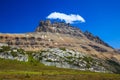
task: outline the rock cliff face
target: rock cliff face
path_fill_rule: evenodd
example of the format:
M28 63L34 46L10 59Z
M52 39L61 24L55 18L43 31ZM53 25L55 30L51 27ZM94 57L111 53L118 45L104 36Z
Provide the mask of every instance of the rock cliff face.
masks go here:
M68 56L71 54L69 51L71 50L73 51L72 55L77 55L77 52L79 52L79 54L83 55L83 53L86 55L88 55L96 58L107 61L108 65L104 65L107 66L111 66L114 64L115 68L114 67L110 67L113 68L115 72L118 70L120 70L120 68L118 67L120 63L120 55L118 51L117 51L99 38L95 36L89 32L84 32L84 34L81 30L74 27L69 24L64 23L60 22L52 22L51 24L50 20L45 20L47 21L41 21L35 31L35 32L30 33L18 34L0 34L0 47L3 46L9 46L14 47L21 48L27 51L32 51L45 50L49 48L51 49L49 50L53 50L55 51L45 52L40 57L37 53L33 55L35 59L41 58L43 55L42 61L44 64L48 64L60 67L60 65L63 65L63 67L76 68L81 68L82 64L84 65L84 70L87 64L86 65L83 61L79 61L79 63L75 60L78 60L77 56ZM14 54L14 52L15 51L11 50L7 52L3 52L1 50L0 56L0 58L13 59L15 59L21 61L27 61L28 59L28 57L20 52L19 51ZM96 67L98 66L97 64L95 65L91 63L90 63L89 67L90 66L94 66L89 68L91 69L95 68L94 70L94 72L97 68ZM104 68L99 66L99 70L104 72L105 70ZM62 58L63 57L65 61L66 60L70 59L70 60L65 62L65 64L63 60L58 61L58 60ZM57 48L64 48L68 50L70 50L68 51L66 51L60 50ZM51 59L44 58L45 56L50 58ZM67 55L67 56L61 56L60 58L60 55ZM79 65L75 66L77 62ZM72 63L73 64L68 64L68 62ZM45 59L47 59L48 62L46 62ZM49 62L49 61L53 60L53 62ZM51 52L52 52L52 54L48 54ZM99 60L97 61L100 62ZM59 63L62 62L64 63ZM80 58L82 57L78 57ZM82 59L78 59L80 60ZM96 60L95 58L94 60ZM57 63L56 62L57 59ZM111 64L112 62L113 64ZM64 54L65 53L67 54Z
M64 48L50 48L52 49L47 49L43 51L42 51L39 53L34 53L32 54L34 59L38 60L44 64L46 65L59 67L62 68L68 68L82 70L88 70L96 72L113 72L108 70L103 66L105 64L104 61L99 60L101 59L98 59L91 57L90 56L83 53L71 50Z
M99 58L93 57L84 53L75 51L76 50L72 50L64 48L47 48L44 50L32 52L30 51L24 51L24 50L19 48L6 46L2 46L1 48L0 46L0 58L5 59L15 60L27 62L34 62L32 61L40 62L46 65L50 66L54 66L62 68L66 68L82 70L87 70L97 72L102 72L106 73L111 72L109 73L113 72L116 73L120 73L119 70L120 72L120 65L114 61L109 59L110 60L103 60Z
M39 25L38 26L35 31L36 32L21 34L0 34L0 42L1 46L2 44L14 47L18 47L26 50L33 51L49 48L64 48L71 49L75 50L79 52L79 51L89 55L95 56L99 58L107 59L111 59L115 58L119 63L120 59L120 54L118 54L118 52L114 51L116 50L112 48L98 37L94 36L89 32L84 32L84 34L81 30L74 27L69 24L68 24L61 22L50 22L50 20L45 20L47 21L40 21Z
M88 38L90 40L95 42L99 44L101 44L105 46L113 48L110 46L99 38L98 36L95 36L91 33L87 31L83 33L81 30L76 28L72 26L68 23L68 24L62 22L58 23L58 22L51 23L50 20L45 20L47 21L40 21L39 25L36 30L36 32L50 32L55 33L68 34L74 36L83 37L84 36Z
M46 20L48 21L41 21L39 25L36 30L36 32L49 32L56 33L67 34L75 36L79 36L82 37L82 31L80 29L74 28L73 29L73 25L72 27L68 22L68 24L61 22L57 22L51 23L50 20Z

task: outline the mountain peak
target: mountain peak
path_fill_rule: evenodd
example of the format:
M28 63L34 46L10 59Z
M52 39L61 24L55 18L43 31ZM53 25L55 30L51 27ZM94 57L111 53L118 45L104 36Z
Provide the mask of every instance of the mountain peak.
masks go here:
M36 32L49 32L56 33L67 34L75 36L81 36L82 37L82 35L81 35L82 31L79 29L75 28L68 23L60 22L53 22L52 24L50 20L45 20L47 21L40 21L39 25L35 31Z
M81 37L85 37L90 40L103 45L107 47L113 48L110 46L102 40L97 36L94 36L91 32L87 31L86 31L83 33L80 29L76 28L75 27L70 25L69 23L59 22L52 22L49 20L44 20L46 21L41 20L36 30L34 31L37 32L47 32L56 33L67 34L73 36Z
M97 36L95 36L91 33L87 31L83 33L81 30L63 22L53 22L49 20L44 20L46 21L41 21L36 29L36 31L31 33L17 34L0 34L0 46L8 45L8 46L21 48L27 51L35 51L44 50L48 49L53 50L53 54L55 51L56 54L61 55L61 53L65 53L65 59L66 59L68 55L68 58L74 63L78 64L76 61L81 62L77 60L77 59L81 60L77 57L76 55L81 53L85 54L93 56L91 57L99 58L102 60L108 59L112 60L112 63L119 63L116 65L120 64L120 54L117 53L120 53L113 48L112 48ZM50 52L43 51L44 55L45 53L50 53L51 56L54 56L54 54L52 55ZM69 50L70 52L65 52ZM111 63L111 61L109 61L107 62ZM76 57L76 60L75 57L74 58L75 55ZM77 52L76 53L76 54L73 53ZM71 58L72 56L73 56L73 58ZM87 61L89 59L88 57ZM119 70L117 69L116 69L114 70ZM51 58L50 55L49 57ZM72 51L70 51L71 49ZM61 51L63 52L59 52ZM79 51L80 53L78 53ZM69 56L70 54L71 56ZM75 59L75 61L73 60ZM72 53L74 54L71 54ZM58 61L57 62L58 64Z

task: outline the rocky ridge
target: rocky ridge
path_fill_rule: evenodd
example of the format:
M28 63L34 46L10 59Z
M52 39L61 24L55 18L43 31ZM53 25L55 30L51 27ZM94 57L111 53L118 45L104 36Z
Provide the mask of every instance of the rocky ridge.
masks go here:
M103 60L104 63L104 60L108 60L107 63L111 63L112 62L116 64L117 64L117 69L116 69L112 67L114 70L115 71L119 70L118 66L120 63L120 55L118 51L117 51L113 48L107 44L98 37L95 36L89 32L84 32L84 34L81 30L74 27L69 24L64 23L60 22L52 22L52 23L48 20L44 21L40 21L39 25L38 26L35 31L35 32L30 33L18 34L0 34L0 46L8 46L20 48L24 49L26 51L34 51L45 50L49 48L52 50L56 50L54 51L56 52L52 51L52 52L51 56L47 56L54 59L56 59L53 54L58 54L58 55L55 56L59 58L59 54L62 54L64 55L64 51L59 50L59 48L64 48L68 50L73 50L77 51L72 54L76 53L74 54L78 55L76 54L78 51L80 55L81 53L87 55ZM75 68L79 66L73 66L75 65L73 64L69 65L68 62L66 62L60 65L65 65L63 66L71 68L71 66ZM2 57L8 59L5 57L13 54L10 52L6 52L9 53L4 56L5 53L1 53L1 55ZM51 64L49 61L50 66L52 64L56 64L53 66L58 66L59 68L60 62L58 61L57 60L58 64L57 64L53 61ZM72 63L77 63L72 56L70 56L73 61L75 62ZM45 56L51 52L44 52ZM69 52L65 52L69 57ZM17 53L17 56L21 55L20 53ZM35 60L36 59L40 56L36 56ZM10 58L13 59L17 59L14 57ZM45 62L46 65L48 62ZM42 59L44 60L44 56ZM77 57L75 59L78 60ZM66 58L63 60L67 60ZM22 53L23 57L24 55ZM98 62L100 62L99 59ZM80 64L79 67L81 67ZM62 53L57 53L60 52ZM61 56L64 57L66 56ZM111 66L113 65L112 63ZM85 65L84 67L86 68ZM62 62L64 61L60 61ZM92 63L91 65L93 65ZM107 64L106 66L108 66ZM88 67L87 69L89 69ZM54 57L51 57L52 56ZM106 61L105 62L106 64Z
M112 48L98 37L96 37L90 33L88 32L84 32L84 34L81 30L74 27L69 24L64 23L60 22L52 22L51 24L50 20L45 20L47 21L41 21L36 29L36 31L32 33L18 34L0 34L0 42L1 44L5 44L9 46L18 47L22 48L26 50L38 50L48 48L64 47L69 49L73 49L79 51L89 54L91 54L95 55L99 57L104 57L102 56L109 58L113 56L120 60L118 54L117 56L113 53L116 53L114 49ZM98 54L100 53L109 53L109 56L105 54L101 55Z
M68 23L69 24L67 24L63 22L53 22L52 24L50 20L45 20L47 21L40 21L39 25L36 30L35 32L47 32L58 33L65 34L69 34L73 36L78 36L80 37L85 36L81 33L83 32L79 29L75 28Z
M112 47L103 41L97 36L95 36L91 33L87 31L83 32L79 29L74 27L75 26L71 26L69 23L67 24L63 22L53 22L52 24L50 20L45 20L47 21L40 21L39 25L35 31L36 32L50 32L55 33L68 34L74 36L82 37L85 36L90 40L103 45L109 47L111 47L112 49Z
M76 51L63 48L54 48L50 49L51 48L47 49L43 51L42 51L39 53L34 53L32 54L34 59L38 60L44 64L50 66L54 66L62 68L78 69L79 70L88 70L96 72L110 72L110 71L106 69L103 65L103 64L100 59L97 59L92 57L80 52L76 52Z

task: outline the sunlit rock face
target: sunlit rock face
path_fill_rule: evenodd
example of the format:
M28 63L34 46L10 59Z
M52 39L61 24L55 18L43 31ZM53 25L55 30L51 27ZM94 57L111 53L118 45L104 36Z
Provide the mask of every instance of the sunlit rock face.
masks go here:
M34 53L32 54L34 59L38 60L44 64L46 65L59 67L62 68L78 69L79 70L88 70L98 72L108 72L107 68L106 70L105 67L103 65L104 61L99 60L101 59L96 59L87 55L83 53L72 50L67 49L63 48L51 48L53 49L48 49L44 51L42 51L39 53Z
M45 20L47 21L40 21L39 25L38 26L35 31L36 32L31 33L19 34L0 34L0 44L5 44L9 46L14 46L22 48L26 50L37 50L48 47L64 47L74 49L85 52L85 51L89 53L93 52L93 50L96 52L109 52L109 51L111 52L115 50L108 45L108 44L103 41L98 37L96 37L89 32L88 31L83 33L81 30L75 27L70 25L69 23L67 24L63 22L52 22L49 20ZM91 49L92 48L94 49Z
M25 52L24 50L16 48L12 48L8 46L3 46L1 47L0 48L0 58L6 59L15 60L21 61L28 62L28 56Z
M36 30L36 32L49 32L56 33L67 34L75 36L79 36L82 37L81 33L82 35L82 33L80 29L76 28L75 29L72 25L71 27L69 23L67 24L63 22L55 22L51 23L50 20L45 20L47 21L40 21L40 23Z
M40 62L48 66L53 66L61 68L65 68L81 70L87 70L96 72L113 73L119 73L120 71L120 65L117 59L114 58L110 59L103 59L97 58L95 55L94 57L85 53L76 51L72 49L62 48L47 48L43 50L35 52L31 51L24 51L23 49L14 47L5 46L1 46L0 49L0 58L5 59L15 60L20 61L33 63Z
M87 31L88 32L82 32L80 29L70 25L63 22L52 22L49 20L45 20L47 21L40 21L40 22L35 31L35 32L26 33L20 34L4 34L0 33L0 46L8 46L20 48L24 49L26 51L35 51L44 50L48 48L54 48L55 51L57 50L55 48L65 48L70 50L74 50L78 52L80 53L78 54L84 53L82 54L90 55L99 59L106 60L106 59L111 60L116 62L120 64L120 56L119 51L116 50L103 41L98 37L95 36L91 33ZM62 63L61 63L58 61L53 63L49 62L46 62L43 57L43 61L42 62L46 64L60 67L73 68L78 68L82 69L82 66L86 68L84 64L83 65L81 64L85 62L81 62L81 63L76 62L77 58L71 58L72 60L76 60L74 61L80 65L76 66L75 62L74 64L68 64L67 62L62 61ZM6 58L8 54L10 59L17 59L23 61L27 61L27 58L16 58L12 56L10 52L7 52L7 55L6 53L4 57L2 52L0 56ZM59 54L63 54L64 53L60 53L58 49L58 53L59 52L57 55ZM18 53L16 54L19 56L21 56L22 55ZM56 60L61 58L58 57L57 59L55 57L55 61ZM92 66L92 68L88 68L92 70L93 68ZM63 58L66 60L67 60L67 58ZM94 69L95 69L95 65L94 65ZM25 55L22 54L24 57ZM69 53L68 51L67 54ZM71 61L69 62L71 63ZM112 61L108 61L110 62ZM87 66L89 66L88 64ZM53 52L54 54L54 51Z

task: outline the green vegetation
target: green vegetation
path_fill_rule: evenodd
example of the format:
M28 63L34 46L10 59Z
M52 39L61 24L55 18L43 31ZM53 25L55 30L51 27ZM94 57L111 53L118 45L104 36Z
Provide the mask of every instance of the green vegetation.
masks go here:
M66 48L62 47L58 49L65 51L66 51Z
M2 46L0 50L0 52L9 51L10 51L10 47L8 46Z
M49 60L45 60L48 62L53 62L51 59L47 59Z
M90 68L90 64L86 64L86 68Z
M74 58L73 56L67 56L66 58L70 60Z
M13 48L9 47L11 46L3 46L0 48L0 52L10 52L14 58L15 57L18 56L17 53L25 55L25 51L23 49Z
M17 53L18 52L21 54L25 55L25 51L22 49L17 49Z
M105 66L101 63L97 64L100 66Z
M89 57L85 57L84 55L83 61L84 60L88 63L93 62L93 58Z
M19 56L17 54L17 52L14 52L12 51L11 53L13 57Z
M74 60L70 61L72 60L66 60L69 64L73 64L74 62Z
M28 55L29 55L28 59L29 61L25 63L28 63L34 66L37 66L39 63L39 61L34 59L33 58L32 54L29 53Z
M69 51L68 53L72 55L71 51L70 53Z
M8 60L0 59L0 80L6 80L4 79L11 80L120 80L120 74L112 74L102 73L98 73L86 71L82 71L69 69L57 68L53 66L45 66L44 64L34 61L32 57L29 57L29 62L21 62L14 60ZM32 65L35 63L33 62L37 62L35 64L37 65Z

